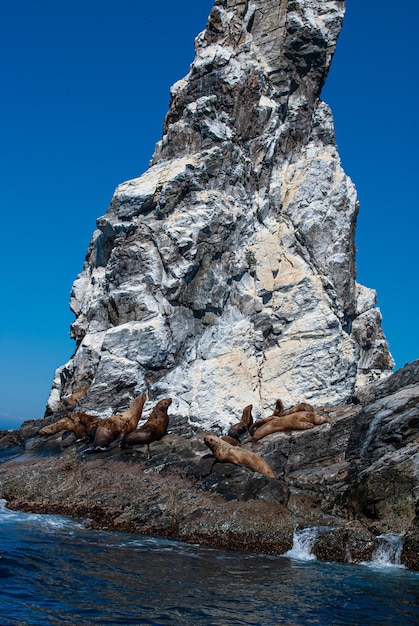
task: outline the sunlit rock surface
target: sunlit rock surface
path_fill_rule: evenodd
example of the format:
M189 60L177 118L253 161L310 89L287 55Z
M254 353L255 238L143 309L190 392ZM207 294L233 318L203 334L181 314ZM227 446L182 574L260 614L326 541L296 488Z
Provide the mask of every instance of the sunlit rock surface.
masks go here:
M172 414L200 428L227 425L240 407L253 403L255 417L264 413L280 396L286 405L305 400L317 405L335 405L347 402L358 387L387 375L394 365L381 328L380 312L375 306L375 292L356 283L354 235L358 205L355 187L342 168L336 147L331 110L320 98L343 19L345 3L341 1L309 0L216 0L205 29L195 40L196 56L187 76L172 86L170 107L148 171L138 178L118 185L107 213L98 219L83 269L72 287L71 307L77 317L70 330L77 346L73 359L57 370L47 409L50 414L67 404L104 417L127 407L134 396L146 391L151 398L173 396Z

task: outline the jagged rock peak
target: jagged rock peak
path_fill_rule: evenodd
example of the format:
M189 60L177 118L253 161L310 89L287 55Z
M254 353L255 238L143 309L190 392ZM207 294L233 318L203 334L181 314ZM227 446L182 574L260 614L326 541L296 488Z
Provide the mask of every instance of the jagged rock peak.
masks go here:
M320 98L343 19L345 3L337 0L251 0L247 1L216 1L205 29L195 40L196 54L188 75L173 86L161 141L157 143L150 167L141 177L118 185L106 215L98 219L83 269L72 288L71 307L76 316L71 332L78 345L74 357L57 371L47 409L56 412L64 403L77 403L80 409L105 415L127 407L133 396L147 390L151 397L173 396L172 416L203 428L223 427L239 416L244 405L253 404L255 416L270 409L278 396L287 404L304 400L317 404L337 404L349 400L356 387L387 374L394 365L381 329L380 311L375 307L375 292L356 283L354 235L358 203L354 186L342 169L336 148L331 111Z
M269 147L277 137L278 128L287 120L287 127L281 128L283 143L278 146L287 152L290 140L294 139L297 143L306 141L305 127L313 113L312 104L319 95L330 65L343 17L344 2L286 2L260 0L252 2L216 2L209 18L206 30L198 36L195 43L196 57L188 76L174 85L170 110L166 120L164 137L156 152L155 159L170 158L204 149L218 140L233 139L248 149L249 154L260 159L266 152L266 145L262 155L258 155L261 145L257 140L262 135L270 135ZM303 104L298 109L299 116L288 121L286 115L291 105ZM171 144L171 136L176 133L175 148Z

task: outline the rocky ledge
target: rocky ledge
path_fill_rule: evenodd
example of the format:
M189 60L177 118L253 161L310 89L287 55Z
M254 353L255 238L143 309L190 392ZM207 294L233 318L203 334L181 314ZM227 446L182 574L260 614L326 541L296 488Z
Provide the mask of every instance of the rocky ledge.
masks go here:
M209 545L280 554L290 549L295 526L321 526L329 531L320 534L312 550L319 559L349 562L370 561L382 534L393 533L403 538L401 562L411 569L419 570L419 514L418 497L419 437L419 361L415 361L390 376L363 389L346 405L316 408L328 421L309 430L273 433L256 442L248 439L241 446L259 454L273 469L276 478L269 478L244 467L215 461L204 442L205 432L193 431L187 423L175 418L170 423L168 435L150 445L151 459L146 448L123 450L118 446L98 454L87 454L87 445L73 442L71 435L61 433L45 438L38 434L41 428L57 419L57 415L24 423L19 430L0 432L0 494L11 508L34 512L57 513L88 519L91 527L165 536Z

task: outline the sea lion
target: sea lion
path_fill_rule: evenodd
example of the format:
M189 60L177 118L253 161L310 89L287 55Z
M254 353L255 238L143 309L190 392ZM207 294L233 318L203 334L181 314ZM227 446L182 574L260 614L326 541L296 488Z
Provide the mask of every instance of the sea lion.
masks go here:
M251 427L249 431L251 435L261 426L265 424L276 417L281 417L304 411L313 412L316 411L310 404L303 402L296 405L290 408L291 409L284 410L283 402L279 399L276 400L275 408L272 415L269 416L256 421Z
M55 434L61 431L68 430L73 430L74 426L74 421L72 417L70 412L66 417L60 419L56 422L44 427L39 430L38 434L43 436L47 436Z
M257 454L251 451L238 446L233 446L226 441L212 434L204 435L204 442L210 449L216 460L220 462L228 462L237 465L242 465L254 471L265 475L271 478L275 478L273 471L265 460Z
M272 417L278 417L301 411L314 411L314 408L309 404L305 402L299 403L289 409L285 410L283 403L281 399L276 399L275 407L273 412Z
M279 417L273 417L265 421L261 420L262 424L254 430L252 436L254 441L257 441L270 434L276 432L294 430L300 430L311 429L315 425L327 422L327 419L312 411L302 411Z
M93 442L96 431L98 424L102 421L99 417L89 414L82 412L77 412L72 414L73 418L77 418L78 421L75 423L74 432L78 441L85 439Z
M159 441L163 436L167 434L167 430L169 422L168 409L172 402L172 398L164 398L156 404L146 422L138 429L128 433L122 439L120 444L122 449L133 448L139 445L147 445L148 454L148 458L151 458L149 444L155 441Z
M129 408L125 411L121 413L113 415L107 418L103 419L98 423L93 442L92 448L87 449L92 452L108 449L111 444L115 445L127 434L136 429L141 416L146 399L146 394L142 394L134 399Z
M285 410L284 409L280 416L289 415L297 412L306 411L311 412L315 412L315 409L309 404L305 402L301 402L294 406L289 409Z
M301 413L305 413L308 420L315 425L320 425L326 423L328 423L328 419L325 417L314 411L301 411Z
M67 436L63 432L62 439L67 437L69 433L73 432L75 437L72 443L83 440L93 440L92 432L94 433L97 423L101 420L97 416L93 416L85 413L72 413L68 412L67 416L48 426L43 427L38 434L45 436L53 435L61 431L67 431Z
M278 399L276 401L274 410L272 415L269 416L256 421L249 429L250 436L255 430L264 424L276 417L283 415L284 411L284 406L282 400Z
M235 438L228 435L225 435L221 436L221 439L234 446L240 446L240 440Z
M248 432L250 427L253 423L252 410L253 406L254 405L250 404L243 409L242 416L240 421L232 425L228 431L227 436L235 439L239 441L241 436Z

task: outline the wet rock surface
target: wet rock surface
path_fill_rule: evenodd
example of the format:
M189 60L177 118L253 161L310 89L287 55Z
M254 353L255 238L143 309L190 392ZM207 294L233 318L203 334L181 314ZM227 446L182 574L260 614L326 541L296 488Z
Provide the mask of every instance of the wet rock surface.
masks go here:
M150 445L151 459L146 447L122 451L119 446L94 454L86 452L89 444L76 442L66 433L44 438L36 434L49 418L25 423L20 430L1 434L0 496L13 508L30 511L66 514L89 519L92 527L160 535L211 545L281 554L291 548L294 527L328 527L328 532L320 533L312 551L320 559L350 562L368 561L377 548L379 535L393 532L403 537L404 545L400 560L412 569L419 569L418 477L419 457L419 360L365 391L366 404L360 401L337 407L317 407L329 421L310 430L274 433L256 442L244 439L242 446L262 456L274 470L275 478L271 479L244 467L216 461L204 443L204 431L190 431L181 424L174 424L163 439Z

